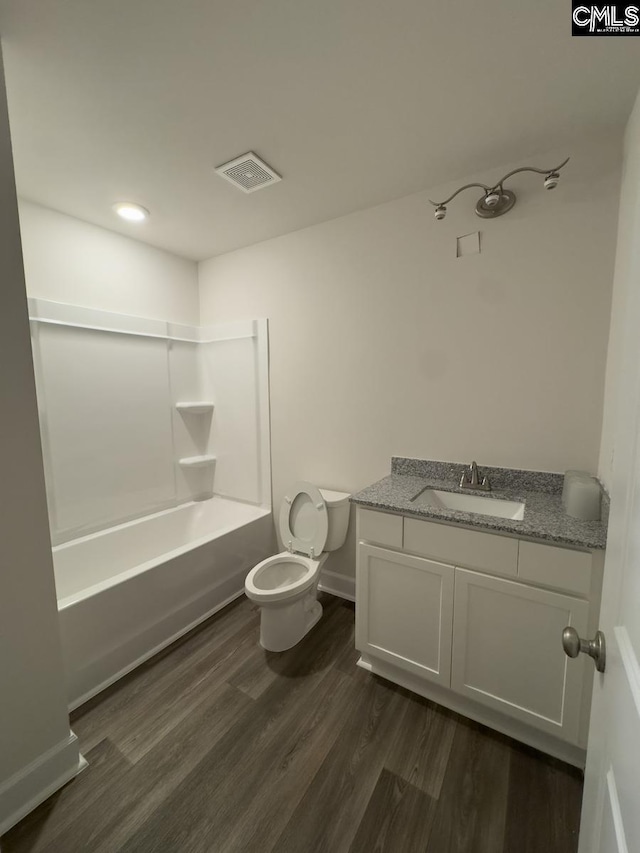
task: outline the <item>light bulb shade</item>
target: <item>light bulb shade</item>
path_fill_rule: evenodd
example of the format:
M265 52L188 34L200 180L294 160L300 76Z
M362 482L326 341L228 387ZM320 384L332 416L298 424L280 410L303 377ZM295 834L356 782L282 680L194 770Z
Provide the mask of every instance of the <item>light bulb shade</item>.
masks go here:
M447 209L444 205L438 205L435 210L435 220L442 220L445 218Z
M513 207L516 201L515 193L507 189L501 188L500 190L490 191L480 198L477 203L475 211L478 216L484 219L493 219L505 214ZM497 200L492 197L496 196Z
M559 173L555 172L551 172L545 177L544 184L544 188L548 190L554 189L558 185L559 179Z

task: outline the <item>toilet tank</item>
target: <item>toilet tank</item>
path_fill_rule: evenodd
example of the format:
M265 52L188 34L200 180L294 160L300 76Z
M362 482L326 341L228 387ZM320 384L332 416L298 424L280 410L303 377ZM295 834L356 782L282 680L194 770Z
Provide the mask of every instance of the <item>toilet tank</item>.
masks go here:
M338 549L345 543L349 523L350 507L349 500L350 494L342 492L329 490L320 488L319 490L327 508L328 518L328 533L324 551L333 551Z

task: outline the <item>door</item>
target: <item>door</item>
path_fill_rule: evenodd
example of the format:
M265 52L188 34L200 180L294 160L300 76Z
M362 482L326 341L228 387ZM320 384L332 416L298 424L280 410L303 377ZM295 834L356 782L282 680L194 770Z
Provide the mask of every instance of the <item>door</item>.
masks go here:
M395 665L408 672L446 686L450 685L451 643L453 608L454 568L440 563L360 543L358 549L356 612L356 647L364 654Z
M578 743L586 663L583 659L577 667L567 659L557 641L564 626L571 625L581 634L587 629L588 603L574 597L456 568L455 581L455 603L451 686L462 695L571 743Z
M633 853L640 850L640 451L640 420L638 406L640 387L633 395L637 406L626 424L621 425L620 435L627 433L625 444L616 443L616 452L619 462L615 467L601 612L599 627L605 634L607 659L605 674L595 673L580 834L580 853Z
M640 136L640 100L636 105L627 133L615 274L616 299L611 334L614 343L621 338L619 353L611 349L609 357L615 356L612 371L616 395L615 414L615 450L609 531L604 576L600 629L604 632L607 646L606 673L595 673L580 835L579 853L635 853L640 850L640 392L640 170L638 143Z

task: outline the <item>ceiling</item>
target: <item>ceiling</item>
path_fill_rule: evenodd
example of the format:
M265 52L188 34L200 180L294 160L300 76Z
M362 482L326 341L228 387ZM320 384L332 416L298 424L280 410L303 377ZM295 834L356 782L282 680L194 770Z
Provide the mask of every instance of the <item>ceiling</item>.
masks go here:
M633 38L571 38L570 4L556 0L487 0L457 4L429 0L211 0L0 0L0 14L18 188L21 196L197 261L563 144L623 126L640 83L639 42ZM282 182L247 196L214 173L214 166L252 149L284 177ZM110 205L119 200L135 200L152 211L150 221L138 226L117 221Z

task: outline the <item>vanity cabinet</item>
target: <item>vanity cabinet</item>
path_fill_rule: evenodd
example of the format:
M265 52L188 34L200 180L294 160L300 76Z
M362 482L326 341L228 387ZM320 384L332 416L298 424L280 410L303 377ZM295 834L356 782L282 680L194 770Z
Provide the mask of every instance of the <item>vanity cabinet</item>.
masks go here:
M357 644L359 649L430 681L446 685L450 684L453 605L454 591L454 567L362 543L360 547L361 572L357 598Z
M598 614L603 552L579 551L357 507L358 544L356 583L356 646L361 653L360 666L552 754L579 764L586 740L593 665L584 655L573 661L564 656L561 641L562 628L571 624L582 637L592 635Z

